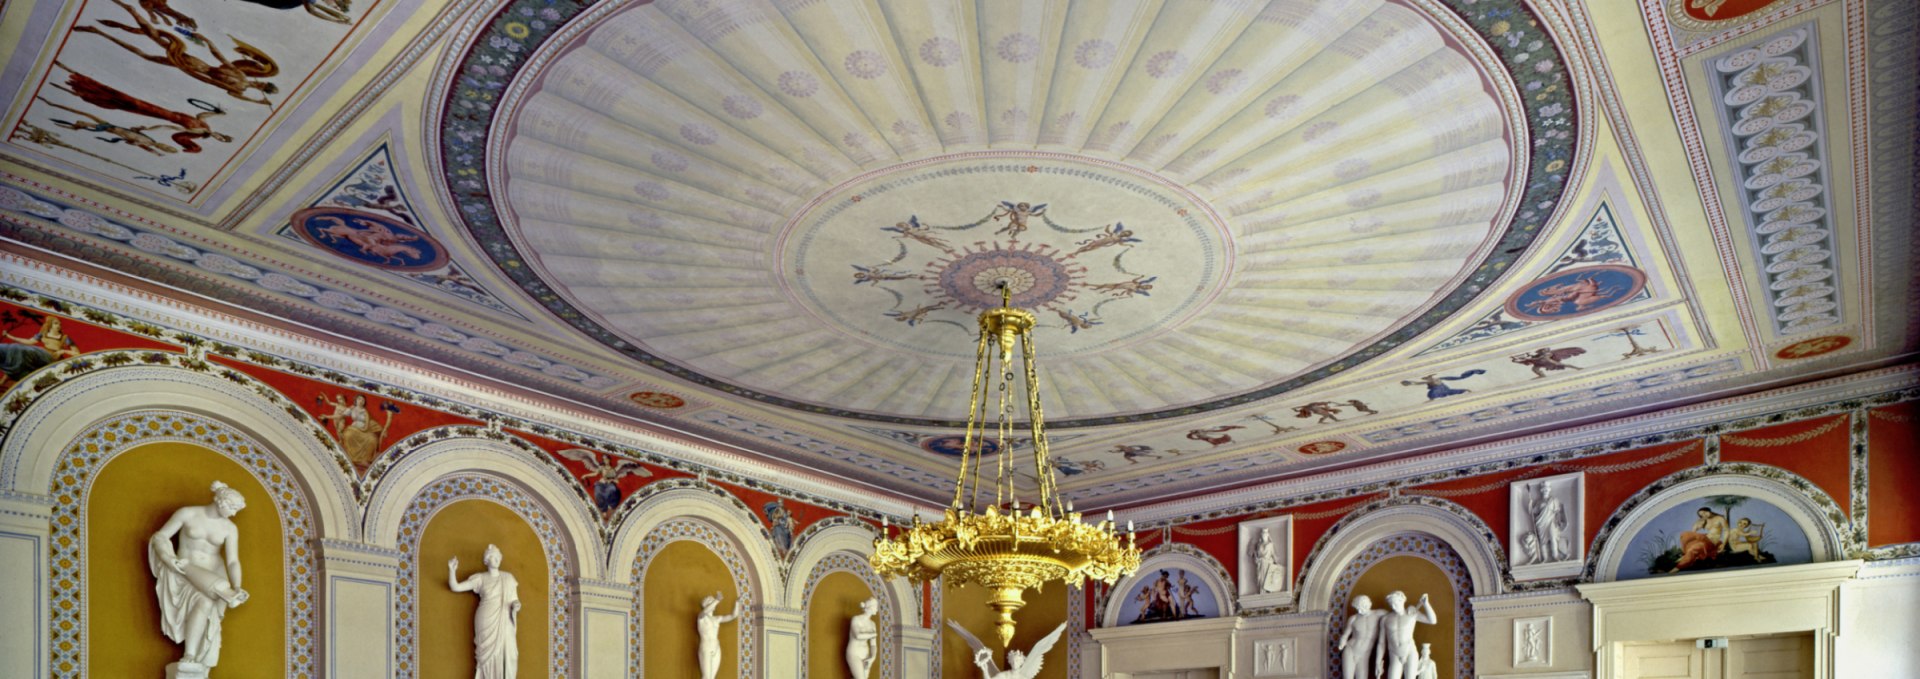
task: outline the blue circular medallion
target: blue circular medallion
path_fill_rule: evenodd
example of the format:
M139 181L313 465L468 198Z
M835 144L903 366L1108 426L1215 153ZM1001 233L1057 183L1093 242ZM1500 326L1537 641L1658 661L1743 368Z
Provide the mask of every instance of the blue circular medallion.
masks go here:
M290 225L299 236L310 243L341 257L383 269L412 272L433 270L445 266L448 261L447 250L424 231L401 221L375 213L340 207L314 207L295 212Z

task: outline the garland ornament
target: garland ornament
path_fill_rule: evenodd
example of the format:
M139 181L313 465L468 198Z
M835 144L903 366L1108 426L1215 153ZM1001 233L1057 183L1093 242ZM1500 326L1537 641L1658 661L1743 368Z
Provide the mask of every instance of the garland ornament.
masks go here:
M1022 593L1057 580L1079 588L1089 578L1110 584L1140 568L1141 556L1129 521L1124 544L1110 510L1103 521L1088 523L1060 495L1048 454L1031 333L1036 317L1029 311L1012 308L1009 281L997 282L1003 305L982 311L968 418L953 500L939 521L926 524L917 516L896 535L884 518L881 537L876 539L871 564L880 575L926 582L944 576L955 583L981 585L990 591L988 606L997 611L996 635L1002 649L1011 642L1015 631L1014 613L1023 606ZM1025 407L1034 456L1038 501L1024 507L1016 493L1014 464L1016 367L1024 377ZM995 453L991 503L984 503L979 467L987 455ZM989 344L997 346L998 369L990 374ZM989 423L988 399L997 400L997 408ZM988 436L997 437L997 446L987 446ZM1021 351L1015 364L1015 343Z

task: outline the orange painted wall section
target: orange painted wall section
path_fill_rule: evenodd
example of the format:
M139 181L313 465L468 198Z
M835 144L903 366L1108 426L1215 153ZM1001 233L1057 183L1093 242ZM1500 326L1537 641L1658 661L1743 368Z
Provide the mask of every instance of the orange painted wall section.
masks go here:
M446 571L449 558L459 558L458 574L464 579L484 570L483 554L488 543L498 546L503 554L501 570L515 576L522 607L517 619L518 677L537 679L548 677L550 604L548 559L536 533L520 516L504 506L488 500L470 499L449 503L432 516L421 535L417 581L419 586L420 672L421 679L469 679L474 676L473 619L480 602L479 594L452 592Z
M1726 462L1752 462L1775 466L1805 477L1826 492L1842 507L1848 507L1850 494L1848 490L1849 468L1849 416L1843 414L1721 435L1721 461Z
M1869 502L1868 543L1874 546L1920 542L1920 490L1915 489L1920 480L1920 428L1915 427L1915 417L1920 411L1913 402L1869 410L1868 417L1869 456L1868 473Z
M1407 597L1406 610L1416 611L1420 595L1426 594L1439 622L1432 625L1416 624L1414 638L1416 643L1431 643L1439 677L1454 677L1454 651L1456 601L1451 582L1437 565L1420 557L1410 556L1395 556L1383 560L1368 569L1356 581L1352 594L1369 596L1376 611L1388 611L1386 595L1394 590L1402 591ZM1336 602L1344 608L1337 614L1344 616L1353 614L1349 602ZM1316 662L1321 657L1316 654L1303 653L1303 662Z
M244 468L219 453L193 444L168 442L139 446L116 457L98 473L88 497L87 545L88 671L94 677L160 677L164 666L179 659L183 649L161 633L160 615L147 555L148 539L181 507L209 505L212 501L211 482L222 481L245 497L247 507L231 518L238 529L242 585L250 600L228 611L222 625L220 659L214 675L282 677L286 663L286 611L284 551L279 516L267 489Z

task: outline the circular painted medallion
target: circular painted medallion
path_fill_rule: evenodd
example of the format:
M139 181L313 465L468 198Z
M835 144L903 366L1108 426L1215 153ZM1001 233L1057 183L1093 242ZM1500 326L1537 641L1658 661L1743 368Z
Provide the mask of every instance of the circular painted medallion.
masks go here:
M681 397L666 393L654 391L639 391L629 395L630 401L645 407L657 409L675 409L687 405Z
M1552 320L1586 315L1616 306L1631 299L1646 286L1646 275L1634 267L1608 264L1570 269L1534 281L1510 297L1505 304L1506 311L1511 317L1527 320Z
M343 207L315 207L297 211L289 221L295 233L308 242L337 256L374 267L397 271L431 271L445 266L449 260L446 249L423 230L383 215Z
M1325 440L1306 444L1297 448L1297 451L1303 454L1313 455L1326 454L1337 452L1346 448L1346 443L1335 440Z
M1809 339L1794 343L1778 350L1774 354L1776 358L1790 360L1811 358L1828 354L1842 349L1850 345L1853 341L1851 337L1843 335L1833 335Z
M965 437L960 435L944 435L929 437L920 441L920 447L925 450L940 455L954 457L960 457L964 449ZM997 440L988 439L980 442L980 450L982 455L991 455L999 452L999 444Z

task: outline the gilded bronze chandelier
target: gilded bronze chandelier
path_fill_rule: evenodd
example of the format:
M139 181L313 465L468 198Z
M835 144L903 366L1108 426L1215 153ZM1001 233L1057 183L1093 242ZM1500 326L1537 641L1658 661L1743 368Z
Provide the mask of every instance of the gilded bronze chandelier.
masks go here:
M1139 569L1140 555L1129 526L1124 544L1110 514L1099 523L1088 523L1059 497L1045 434L1031 331L1036 322L1033 313L1010 307L1010 289L1001 282L1002 306L981 312L974 374L960 468L953 499L941 520L927 524L916 517L896 535L885 525L870 562L882 576L904 576L923 583L945 575L951 582L984 586L990 593L988 605L997 612L996 632L1002 648L1011 642L1015 629L1014 613L1024 605L1023 592L1059 579L1077 588L1090 578L1110 583ZM1016 495L1014 462L1016 370L1023 379L1026 412L1037 483L1037 501L1024 506ZM991 502L983 494L980 467L987 456L994 456ZM990 416L988 403L998 403Z

